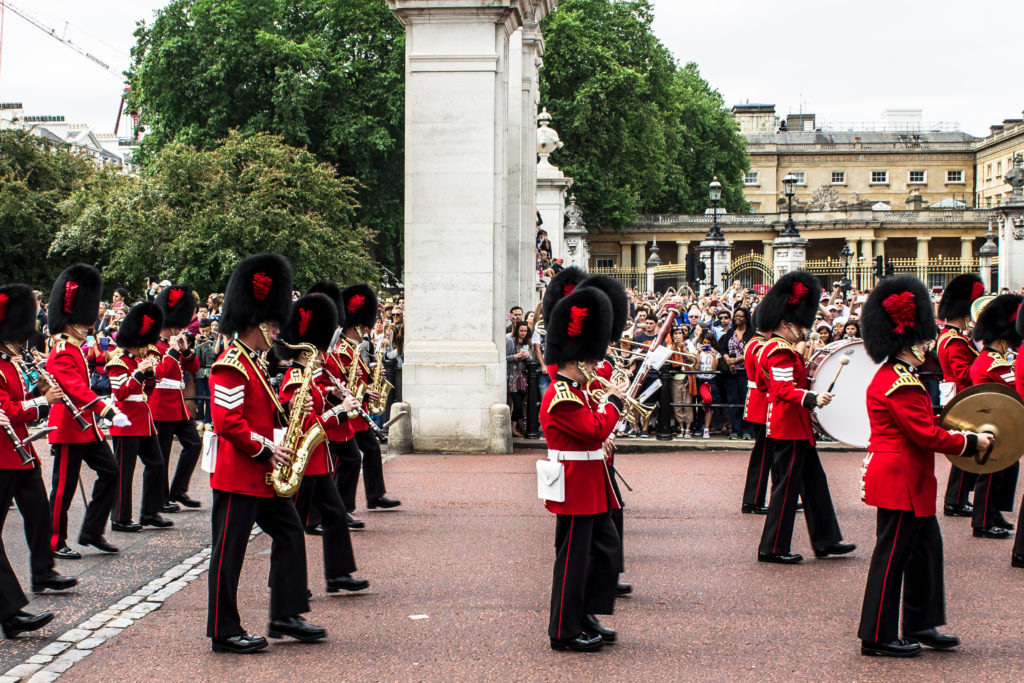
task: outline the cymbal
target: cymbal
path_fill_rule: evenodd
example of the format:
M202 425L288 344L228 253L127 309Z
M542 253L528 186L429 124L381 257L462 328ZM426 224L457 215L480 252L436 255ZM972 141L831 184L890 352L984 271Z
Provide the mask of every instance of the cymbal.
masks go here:
M972 387L956 395L943 410L938 424L946 429L976 432L992 432L996 438L990 453L971 457L947 455L949 461L965 471L978 474L989 474L1003 470L1011 466L1019 460L1024 450L1024 404L1016 391L1004 385L989 383Z

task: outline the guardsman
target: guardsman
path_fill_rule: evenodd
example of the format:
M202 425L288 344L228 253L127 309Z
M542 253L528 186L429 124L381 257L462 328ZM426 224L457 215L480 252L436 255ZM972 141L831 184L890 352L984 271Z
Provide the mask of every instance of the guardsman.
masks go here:
M586 377L579 364L584 363L591 375L604 357L610 338L613 310L609 299L599 288L580 287L557 303L546 321L547 337L545 364L558 366L558 373L541 401L540 418L548 448L548 466L553 466L564 483L564 495L550 494L545 507L556 516L555 557L548 632L553 650L593 651L616 639L616 631L601 624L595 615L613 613L621 543L609 512L619 507L603 446L619 419L624 404L614 390L608 394L607 403L597 403L586 390Z
M752 424L755 438L748 465L741 510L745 514L767 514L768 509L766 502L769 475L772 471L772 451L768 446L765 426L768 404L766 381L762 378L759 386L759 379L761 375L757 361L761 348L767 340L766 332L758 326L758 316L755 308L753 324L755 328L755 333L745 347L744 356L744 365L747 376L747 393L745 401L743 419Z
M180 510L178 503L190 508L198 508L200 503L188 496L187 492L191 477L199 458L202 444L196 428L194 417L189 412L184 399L185 372L195 374L199 369L199 361L188 344L184 333L191 322L196 308L196 299L189 285L179 284L164 289L158 296L156 302L164 312L164 324L155 348L160 357L156 370L156 387L151 396L150 403L156 426L165 469L165 499L161 512L176 512ZM170 454L174 436L178 438L181 448L173 480L169 471Z
M973 332L973 339L982 345L982 349L971 365L971 380L974 385L989 383L1001 384L1015 389L1014 365L1007 359L1007 353L1016 350L1022 342L1016 328L1017 313L1021 303L1021 295L1004 294L995 298L984 307L978 316ZM1019 469L1019 462L997 473L979 475L974 490L974 507L972 520L973 536L981 538L1008 538L1013 526L1002 515L1002 511L1012 511Z
M931 299L926 287L913 276L905 275L881 280L866 302L862 316L862 333L868 355L881 364L867 390L866 397L871 432L868 450L862 470L862 501L877 508L876 541L869 568L859 630L862 655L905 657L917 655L923 645L944 651L959 645L959 639L935 629L946 623L942 539L936 515L937 481L934 472L935 452L968 457L989 447L991 434L953 433L937 426L930 396L916 373L936 332ZM899 637L901 605L903 638Z
M816 447L810 420L810 410L828 404L833 396L828 393L814 394L808 390L808 379L803 357L793 346L805 339L806 332L814 320L821 292L817 278L804 271L793 271L780 278L757 307L760 328L772 333L760 351L758 366L765 379L769 401L766 430L778 478L773 487L758 554L759 561L787 564L801 563L802 555L790 552L798 495L802 498L813 551L817 558L850 553L856 545L843 542L824 471Z
M103 280L98 270L85 264L76 264L64 270L53 285L47 311L52 344L44 368L69 401L54 403L48 417L48 426L53 428L48 437L54 459L50 500L52 527L50 548L58 559L80 559L82 555L66 546L68 510L79 481L80 468L83 461L96 473L92 499L87 506L78 541L82 546L92 546L105 553L118 553L119 549L106 541L103 532L117 493L118 467L110 448L96 422L97 417L110 419L117 428L130 426L130 419L116 408L113 402L101 399L90 389L89 372L83 347L97 318ZM78 420L85 422L84 429Z
M310 457L295 501L300 519L307 520L311 509L315 506L320 514L326 589L328 593L363 590L369 586L368 580L353 577L356 567L345 509L333 477L334 469L326 442L318 446ZM291 315L281 334L281 339L290 345L309 344L316 348L319 355L312 359L307 352L297 352L286 347L278 350L284 358L297 356L292 366L285 374L279 394L282 405L290 403L303 381L303 375L310 362L318 364L329 347L337 326L337 306L325 294L306 294L292 304ZM347 411L359 405L354 398L349 398L332 407L328 403L321 383L315 379L323 370L317 366L309 389L314 408L305 425L307 430L318 424L326 432L326 427L347 421Z
M271 538L269 635L274 638L288 636L303 642L325 638L325 629L305 622L300 615L308 611L306 559L302 524L292 500L276 496L267 478L276 466L290 463L292 450L274 444L274 430L288 421L269 379L263 354L269 351L291 308L292 270L286 259L276 254L258 254L238 263L227 283L219 330L233 340L211 367L212 418L217 447L210 479L213 495L211 519L212 529L207 632L215 652L251 653L264 649L268 643L262 636L249 634L242 628L237 603L238 583L252 526L256 522Z
M155 425L148 403L156 383L155 374L157 359L153 354L147 355L147 349L158 340L162 328L163 312L156 303L144 302L133 307L121 322L116 339L119 351L107 364L112 392L117 408L129 417L132 425L122 428L112 426L110 430L114 453L119 469L118 493L112 510L111 529L121 532L139 532L144 525L159 528L169 528L174 524L159 514L164 501L166 472ZM132 493L136 459L143 463L141 514L139 524L132 520Z
M938 338L936 350L945 382L953 385L957 393L971 387L970 367L979 353L967 332L971 305L977 299L985 294L986 289L981 278L974 274L961 274L954 278L945 289L939 303L938 318L944 322ZM944 516L973 517L973 507L967 500L977 481L977 475L962 470L954 465L950 470L944 498Z
M25 284L13 284L0 287L0 422L4 433L0 435L0 530L14 500L23 517L26 537L29 546L32 590L38 593L48 590L66 590L78 584L77 579L56 573L49 545L50 514L39 459L31 443L24 443L29 438L27 424L46 417L50 405L61 398L60 390L49 386L42 396L36 397L30 392L18 363L22 349L35 330L36 303L33 290ZM10 565L3 546L0 542L0 620L5 636L9 638L42 627L52 619L50 612L31 614L23 610L28 602Z

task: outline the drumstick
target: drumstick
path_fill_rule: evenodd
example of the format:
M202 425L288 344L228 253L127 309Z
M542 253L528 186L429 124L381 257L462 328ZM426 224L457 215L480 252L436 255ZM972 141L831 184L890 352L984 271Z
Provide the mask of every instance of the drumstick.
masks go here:
M837 372L826 393L832 393L834 387L836 383L841 372L845 366L849 364L849 357L844 356L844 357L840 359L840 366Z

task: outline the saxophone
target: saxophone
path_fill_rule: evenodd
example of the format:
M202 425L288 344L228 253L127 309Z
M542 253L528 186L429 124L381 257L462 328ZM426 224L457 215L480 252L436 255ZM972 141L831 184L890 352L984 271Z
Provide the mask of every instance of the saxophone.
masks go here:
M384 358L386 350L391 345L391 329L378 341L375 357L375 365L372 377L372 381L369 391L378 395L377 401L371 401L367 407L370 415L381 415L386 409L389 396L394 386L384 378Z
M286 433L280 444L294 451L289 463L276 466L273 471L266 475L266 483L274 488L275 493L281 497L291 497L298 491L304 472L313 453L320 445L326 442L326 434L321 424L317 422L307 430L303 428L306 421L305 407L316 368L319 362L317 349L313 345L305 344L292 345L282 342L278 342L289 349L308 353L308 361L303 372L300 386L292 398L291 407Z

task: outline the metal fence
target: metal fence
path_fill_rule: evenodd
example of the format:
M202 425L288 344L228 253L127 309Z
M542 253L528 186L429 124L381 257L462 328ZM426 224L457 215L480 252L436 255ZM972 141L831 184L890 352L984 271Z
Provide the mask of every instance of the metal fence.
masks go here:
M885 260L895 274L913 274L930 288L937 287L944 289L953 278L963 273L979 273L979 260L975 258L964 259L958 258L944 258L939 256L930 259L907 258L894 258ZM859 260L847 264L844 260L833 258L806 261L804 268L819 278L823 287L831 289L832 284L848 276L855 288L863 290L873 288L877 279L874 259Z
M647 274L645 269L639 268L628 268L612 267L610 268L590 268L588 273L596 275L607 275L619 281L626 287L644 291L647 287Z

